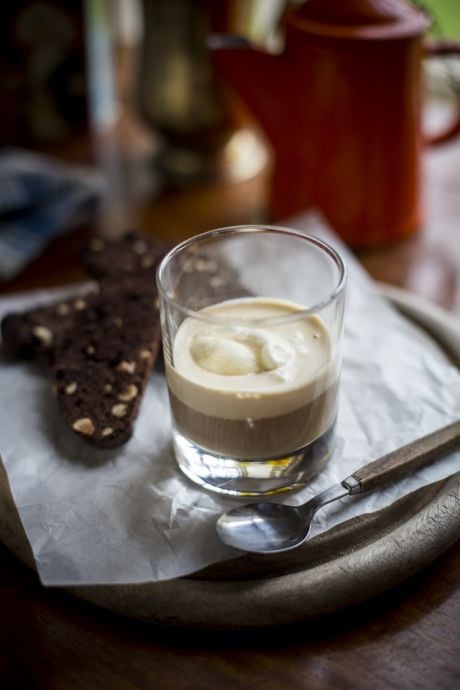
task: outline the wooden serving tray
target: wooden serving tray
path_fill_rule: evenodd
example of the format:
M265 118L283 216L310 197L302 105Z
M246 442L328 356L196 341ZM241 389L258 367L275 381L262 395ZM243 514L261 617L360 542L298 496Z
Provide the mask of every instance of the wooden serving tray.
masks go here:
M418 571L446 550L460 537L460 471L451 477L416 491L378 512L352 519L313 539L299 549L283 554L264 556L249 554L207 568L191 576L162 582L133 585L103 585L66 588L73 595L117 613L162 624L217 629L266 626L291 623L337 610L375 595L397 584ZM456 366L460 366L460 324L451 315L401 290L385 287L383 291L402 312L425 328L448 352ZM0 476L0 539L21 559L32 568L35 563L2 468Z

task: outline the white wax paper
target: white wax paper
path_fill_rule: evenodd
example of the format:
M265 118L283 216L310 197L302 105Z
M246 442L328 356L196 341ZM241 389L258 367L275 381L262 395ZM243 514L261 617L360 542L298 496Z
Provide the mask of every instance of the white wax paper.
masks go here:
M110 451L96 451L73 436L62 424L46 373L34 364L0 362L0 451L15 501L33 551L40 579L47 585L122 584L155 581L185 575L237 553L219 542L213 529L219 513L242 501L225 498L196 487L176 468L170 441L170 418L164 376L157 370L153 375L144 398L133 438L123 448ZM338 426L338 445L328 466L307 488L278 500L298 504L347 476L362 465L387 452L460 417L460 372L452 366L438 345L379 296L361 268L347 252L349 273L344 360ZM380 491L331 504L317 514L312 531L315 535L350 517L384 507L409 492L460 470L460 452L456 452ZM24 309L42 300L55 299L60 293L52 291L3 298L0 302L0 319L6 312ZM309 230L321 234L325 232L317 218L311 218ZM337 239L329 237L335 245L344 251Z

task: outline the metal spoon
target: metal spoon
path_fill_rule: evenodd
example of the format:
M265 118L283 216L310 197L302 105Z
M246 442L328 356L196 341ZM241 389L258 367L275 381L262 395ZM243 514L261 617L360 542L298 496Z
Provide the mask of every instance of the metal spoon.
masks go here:
M275 553L290 550L301 545L308 539L313 516L322 506L346 496L367 492L425 464L457 446L460 441L460 420L449 425L404 446L362 467L346 478L340 483L331 487L300 506L295 506L266 502L252 503L234 508L220 516L216 526L217 534L224 543L242 550L259 553Z

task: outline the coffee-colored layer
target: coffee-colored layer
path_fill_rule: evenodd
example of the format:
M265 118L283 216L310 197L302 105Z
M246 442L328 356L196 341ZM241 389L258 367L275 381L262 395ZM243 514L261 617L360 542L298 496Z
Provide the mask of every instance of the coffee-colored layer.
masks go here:
M213 453L241 459L255 459L288 455L312 442L331 426L336 414L338 384L336 382L308 404L296 410L279 416L252 420L230 420L202 414L185 405L169 390L172 413L177 431L198 446Z

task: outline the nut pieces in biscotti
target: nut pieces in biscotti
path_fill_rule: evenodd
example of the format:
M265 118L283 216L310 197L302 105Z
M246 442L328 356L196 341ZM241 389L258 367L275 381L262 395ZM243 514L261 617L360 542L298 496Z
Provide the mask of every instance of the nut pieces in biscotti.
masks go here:
M130 374L134 374L134 373L136 369L136 362L131 360L130 361L122 360L117 366L117 371L124 372Z
M139 391L138 390L137 386L134 384L129 384L118 396L119 400L123 401L124 402L128 402L132 400L137 396Z
M95 431L95 427L93 421L88 416L84 418L80 418L73 422L72 427L76 432L85 436L93 436Z
M113 406L111 410L112 415L118 418L122 418L126 416L128 412L128 408L126 404L121 403Z

